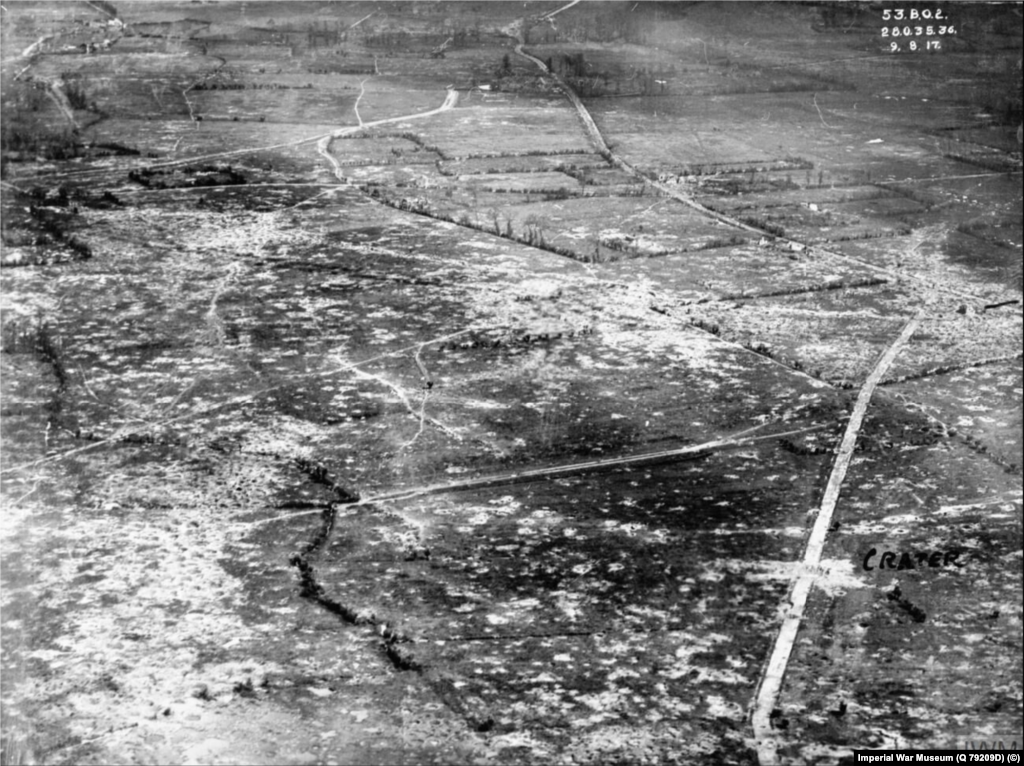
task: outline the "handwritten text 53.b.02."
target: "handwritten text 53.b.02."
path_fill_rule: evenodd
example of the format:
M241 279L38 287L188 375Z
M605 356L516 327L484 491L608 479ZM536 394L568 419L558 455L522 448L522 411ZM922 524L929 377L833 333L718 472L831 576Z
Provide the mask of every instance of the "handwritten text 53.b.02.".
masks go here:
M882 11L882 21L887 22L904 22L883 26L880 31L882 39L889 40L889 52L912 51L937 51L942 50L941 40L931 39L920 41L914 38L930 38L957 35L956 25L952 24L942 9L887 9Z

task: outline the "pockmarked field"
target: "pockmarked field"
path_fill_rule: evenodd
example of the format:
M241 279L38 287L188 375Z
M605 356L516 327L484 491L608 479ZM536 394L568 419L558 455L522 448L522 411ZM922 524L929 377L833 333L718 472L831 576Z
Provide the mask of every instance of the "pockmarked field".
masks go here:
M73 5L8 0L1 9L0 491L0 763L519 764L844 764L856 749L965 747L1021 732L1021 247L1019 7L953 2L947 31L898 42L880 38L884 9L841 3L631 3L95 2Z

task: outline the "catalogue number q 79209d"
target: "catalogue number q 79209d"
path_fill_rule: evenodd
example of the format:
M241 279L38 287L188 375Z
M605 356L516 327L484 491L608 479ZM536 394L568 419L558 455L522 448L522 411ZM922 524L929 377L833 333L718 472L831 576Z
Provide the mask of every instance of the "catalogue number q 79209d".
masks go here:
M890 52L927 50L942 50L941 40L931 39L920 42L913 38L926 37L931 38L958 34L955 25L951 23L943 9L904 9L898 8L882 10L882 19L886 22L893 22L892 26L886 25L881 28L881 38L890 40Z

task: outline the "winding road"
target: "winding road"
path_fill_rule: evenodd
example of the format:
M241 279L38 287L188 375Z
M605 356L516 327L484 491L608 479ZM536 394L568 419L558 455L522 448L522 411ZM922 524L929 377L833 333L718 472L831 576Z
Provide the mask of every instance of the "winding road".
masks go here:
M337 130L319 139L316 150L332 165L335 177L343 183L347 183L347 179L341 174L341 166L329 151L330 144L334 139L353 134L366 129L388 124L435 116L453 108L458 103L458 91L453 88L449 88L444 102L438 108L419 113L395 117L364 123L360 120L358 125Z

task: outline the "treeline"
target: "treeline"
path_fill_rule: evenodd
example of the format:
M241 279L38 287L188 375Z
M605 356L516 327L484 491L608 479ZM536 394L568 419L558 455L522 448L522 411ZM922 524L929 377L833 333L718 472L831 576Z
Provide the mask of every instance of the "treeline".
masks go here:
M315 23L311 23L307 28L306 33L306 44L312 48L321 47L332 47L346 41L348 36L347 28L341 28L341 22L335 21L333 28L329 27L327 21L322 21L319 25Z
M4 122L0 130L0 149L9 160L27 159L34 160L37 156L49 160L59 160L75 158L81 155L81 145L76 131L68 129L53 131L44 131L35 127L12 122Z
M79 213L80 196L61 184L55 188L34 187L22 196L29 204L18 209L6 209L0 233L0 240L7 247L21 247L50 248L48 252L35 254L28 259L18 258L5 259L3 266L27 265L74 260L85 260L92 257L91 247L66 231Z
M33 161L40 157L47 160L65 160L83 157L96 158L116 156L140 156L139 150L114 142L82 144L76 131L68 130L49 133L28 127L7 123L0 131L0 150L3 154L4 163L11 161Z
M129 171L128 179L147 188L165 189L172 188L193 188L211 186L243 185L249 182L245 175L230 165L222 166L207 165L194 168L190 167L168 171L143 168Z
M93 106L90 102L88 94L85 89L80 75L64 72L61 76L59 85L72 109L79 110L85 110L89 109Z
M363 189L373 198L380 202L398 210L411 212L445 222L454 223L463 227L495 235L518 243L527 245L582 262L591 263L601 260L600 247L599 243L595 244L595 250L593 254L579 252L547 242L542 227L539 223L524 222L522 231L518 234L514 229L513 222L509 218L503 225L496 216L492 218L492 226L471 219L468 212L464 212L458 218L432 209L427 201L421 198L411 200L403 197L393 200L374 186Z
M820 8L821 23L825 29L859 27L863 24L867 24L873 27L878 24L878 14L870 10L861 3L837 2L824 2Z
M200 82L193 85L191 90L198 91L219 91L260 90L313 89L313 84L309 83L302 85L288 85L273 83L240 83L218 82Z
M667 93L669 84L678 73L674 64L662 68L636 67L627 73L617 67L607 70L601 70L586 60L584 52L580 52L547 57L545 64L549 71L559 76L581 97L591 97L612 94L622 94L624 87L630 95L654 95Z
M377 29L369 28L364 29L363 44L369 47L392 49L409 49L418 44L423 45L440 46L450 38L451 42L448 47L459 48L471 44L478 44L482 38L482 33L480 27L457 27L455 28L446 28L426 34L415 35L404 29L381 28Z
M637 13L630 9L636 7L637 3L626 3L588 14L570 14L560 17L556 30L545 21L525 30L524 38L527 43L578 42L608 42L617 41L643 45L648 42L651 23L646 13ZM594 7L601 7L607 4L599 4Z

